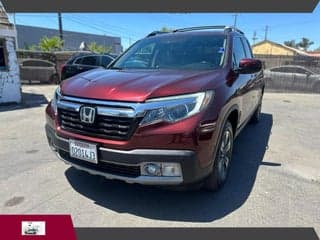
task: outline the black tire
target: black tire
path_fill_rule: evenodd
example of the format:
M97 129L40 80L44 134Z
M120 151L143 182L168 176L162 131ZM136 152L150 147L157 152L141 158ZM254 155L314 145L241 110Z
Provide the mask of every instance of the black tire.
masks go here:
M314 85L312 89L312 92L316 93L320 93L320 83L319 82L315 84Z
M260 102L252 116L250 120L251 125L252 124L256 124L260 121L261 113L262 102L260 100Z
M224 126L221 136L219 140L218 148L215 157L212 171L205 181L205 188L211 191L215 191L219 189L223 186L227 179L230 168L233 148L234 136L233 129L231 123L227 121Z

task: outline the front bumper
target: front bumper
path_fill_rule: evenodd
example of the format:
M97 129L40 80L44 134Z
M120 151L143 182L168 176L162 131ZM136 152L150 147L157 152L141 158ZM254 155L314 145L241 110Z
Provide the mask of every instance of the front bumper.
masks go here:
M99 161L97 165L86 162L78 159L70 158L69 153L69 139L58 136L52 127L47 124L45 128L49 144L56 153L58 157L66 163L71 165L80 170L83 170L91 174L104 176L109 179L115 179L124 181L128 183L137 183L147 185L183 185L200 181L206 177L210 172L210 167L205 168L201 167L194 151L184 150L142 149L138 149L127 151L105 148L98 144L97 145L98 157ZM140 169L142 164L148 162L169 162L180 163L182 171L182 176L176 177L166 177L146 176L140 175Z

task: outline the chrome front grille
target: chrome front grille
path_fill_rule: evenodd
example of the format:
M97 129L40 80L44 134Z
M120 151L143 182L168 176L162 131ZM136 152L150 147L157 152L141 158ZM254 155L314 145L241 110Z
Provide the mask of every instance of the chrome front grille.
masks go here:
M128 117L110 116L99 114L99 110L98 110L93 123L85 123L80 120L80 114L79 110L81 106L80 107L70 108L70 102L65 106L69 106L64 108L62 103L58 108L58 119L60 127L64 130L71 132L93 137L97 137L106 139L117 140L128 140L136 130L141 120L141 117L132 118ZM95 106L89 105L92 107L97 107ZM88 105L82 104L84 106ZM108 108L104 108L105 110Z

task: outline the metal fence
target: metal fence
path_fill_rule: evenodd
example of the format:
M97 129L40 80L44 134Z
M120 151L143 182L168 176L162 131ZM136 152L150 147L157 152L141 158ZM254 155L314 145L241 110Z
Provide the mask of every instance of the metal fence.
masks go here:
M264 70L264 74L266 81L266 90L272 91L283 92L290 92L313 93L320 93L320 58L313 57L297 56L285 56L263 55L256 55L255 57L259 59L263 62Z

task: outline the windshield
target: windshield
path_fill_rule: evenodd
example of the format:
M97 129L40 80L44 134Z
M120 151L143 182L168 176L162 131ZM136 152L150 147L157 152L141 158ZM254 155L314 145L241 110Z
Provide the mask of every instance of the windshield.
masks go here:
M141 40L134 45L110 67L116 69L178 69L201 70L206 70L220 68L224 62L225 36L221 35L190 35L188 36L184 35L168 34L168 36L152 37Z

